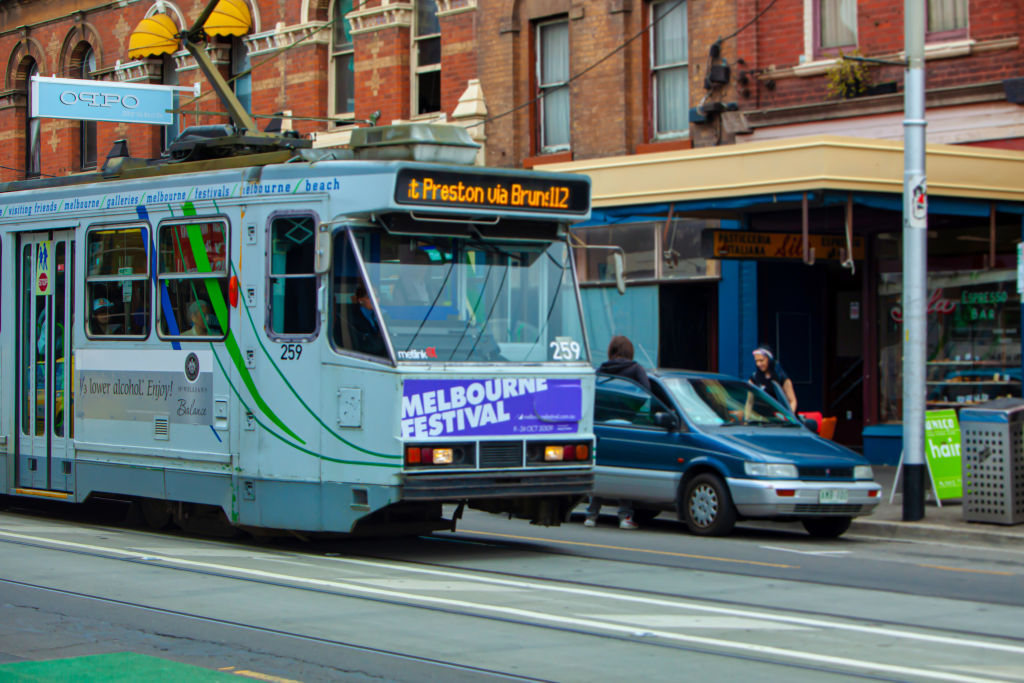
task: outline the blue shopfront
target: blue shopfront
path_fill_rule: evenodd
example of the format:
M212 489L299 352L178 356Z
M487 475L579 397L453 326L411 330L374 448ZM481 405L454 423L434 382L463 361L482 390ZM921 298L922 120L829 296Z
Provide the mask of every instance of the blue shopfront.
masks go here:
M581 244L622 247L626 255L627 292L621 296L613 285L608 250L577 249L582 295L594 360L599 362L612 334L632 337L641 364L711 370L746 377L753 371L752 348L770 343L795 385L800 409L836 417L835 440L862 449L871 462L894 465L899 457L902 431L901 328L902 147L896 143L828 136L560 164L551 168L589 174L593 180L595 210L591 222L573 229ZM929 186L927 402L929 409L955 408L1021 392L1021 298L1018 286L1018 249L1024 227L1024 153L938 145L928 147Z

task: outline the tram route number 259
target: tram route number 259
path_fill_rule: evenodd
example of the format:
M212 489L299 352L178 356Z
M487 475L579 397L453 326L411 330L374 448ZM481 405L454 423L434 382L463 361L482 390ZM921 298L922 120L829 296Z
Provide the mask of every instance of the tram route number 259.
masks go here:
M280 344L281 352L280 360L298 360L302 353L302 344L294 343Z
M579 360L581 353L581 345L576 341L567 337L557 337L555 341L550 342L549 346L552 350L552 359L558 361L566 361Z

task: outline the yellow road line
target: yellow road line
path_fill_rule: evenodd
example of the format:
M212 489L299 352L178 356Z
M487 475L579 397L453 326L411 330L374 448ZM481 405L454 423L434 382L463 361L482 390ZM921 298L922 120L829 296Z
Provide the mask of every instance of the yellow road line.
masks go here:
M714 561L728 563L751 565L776 568L800 568L796 565L782 564L709 556L698 555L666 551L623 547L585 542L576 542L489 532L485 532L459 529L456 533L498 537L529 541L544 542L565 545L569 545L626 551Z
M926 564L918 564L917 566L947 571L984 574L988 575L1009 576L1015 576L1013 572L1008 572L992 570L970 569L966 568L958 568L938 565Z

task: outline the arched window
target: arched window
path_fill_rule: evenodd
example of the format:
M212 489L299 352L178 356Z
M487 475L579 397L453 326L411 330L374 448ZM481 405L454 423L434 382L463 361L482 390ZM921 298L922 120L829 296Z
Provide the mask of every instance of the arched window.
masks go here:
M95 121L81 121L79 125L80 129L80 169L94 169L97 164L97 155L96 151L97 141L97 127ZM78 66L78 73L76 77L82 79L92 79L97 66L95 52L91 47L87 47Z
M247 112L252 113L252 90L251 65L248 50L242 38L236 36L231 38L231 73L233 90L241 105Z
M331 91L331 116L342 117L353 114L355 109L354 72L354 48L350 30L350 23L344 17L353 10L353 0L335 0L332 15L334 20L331 45L332 68L331 73L332 84Z
M25 85L27 95L25 139L26 146L25 173L28 178L38 177L41 173L40 138L40 119L31 117L31 112L33 107L31 79L39 75L37 63L32 59L27 70Z
M173 55L167 54L162 55L162 85L179 85L178 75ZM179 133L180 121L179 115L175 114L171 125L163 126L162 131L161 150L166 152L169 146L177 137ZM175 98L175 102L176 106L180 105L180 96Z

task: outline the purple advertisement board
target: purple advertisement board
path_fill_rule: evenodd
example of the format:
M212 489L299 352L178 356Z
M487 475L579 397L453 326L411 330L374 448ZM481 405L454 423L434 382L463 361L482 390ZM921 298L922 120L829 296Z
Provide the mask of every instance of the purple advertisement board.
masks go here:
M411 379L404 381L401 418L402 438L409 439L461 436L502 436L576 432L582 415L582 389L580 379L531 379L451 380Z

